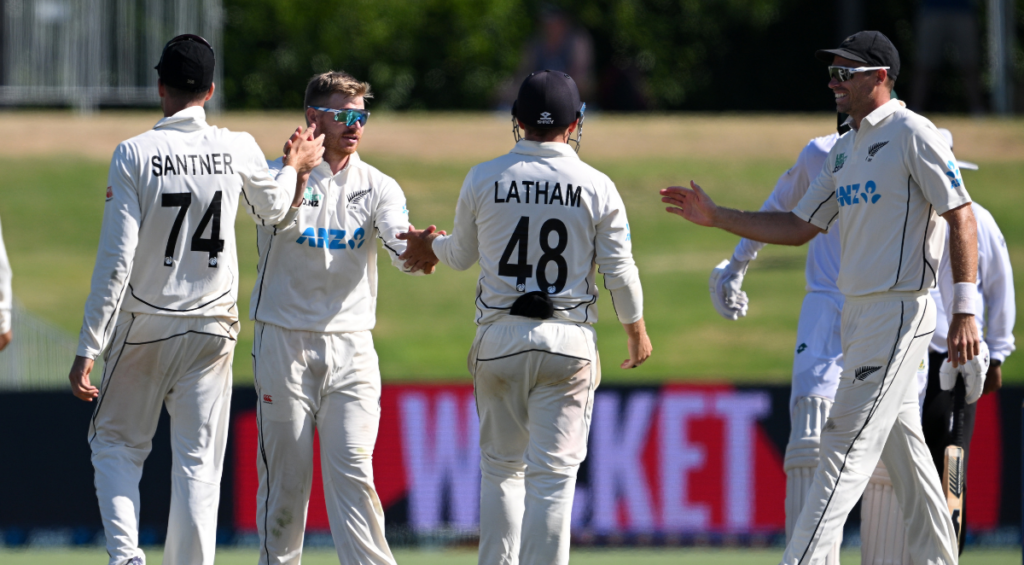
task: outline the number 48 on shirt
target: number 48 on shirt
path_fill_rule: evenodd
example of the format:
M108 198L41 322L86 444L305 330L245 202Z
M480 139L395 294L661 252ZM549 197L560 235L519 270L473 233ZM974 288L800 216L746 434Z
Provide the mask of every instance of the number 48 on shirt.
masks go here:
M541 226L539 234L540 247L543 252L536 266L536 275L538 287L550 294L556 294L562 290L567 280L568 266L563 255L568 243L568 233L564 223L557 219L549 219ZM534 265L528 264L528 250L530 238L530 217L522 216L514 229L498 264L498 275L504 277L515 277L517 291L526 292L526 279L534 277ZM557 274L553 282L547 278L547 267L552 261L556 264ZM513 252L518 249L516 264L509 262ZM553 232L557 235L556 243L552 246L549 239Z

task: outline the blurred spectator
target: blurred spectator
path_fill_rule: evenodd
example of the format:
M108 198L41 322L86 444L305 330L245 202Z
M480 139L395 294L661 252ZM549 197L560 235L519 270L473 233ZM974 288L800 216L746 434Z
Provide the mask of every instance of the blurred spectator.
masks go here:
M948 51L952 56L952 61L961 71L970 112L977 115L983 112L979 58L979 37L977 24L975 0L922 0L918 14L916 36L916 61L917 69L912 85L911 104L914 109L920 112L926 111L935 72L943 61L943 57Z
M645 80L638 64L633 58L622 56L614 58L611 63L601 74L597 100L599 101L601 109L612 111L640 111L650 109L650 104L646 92Z
M502 107L510 107L517 94L519 86L530 73L541 70L551 70L562 71L570 75L578 86L582 101L591 103L594 92L593 43L588 31L575 23L569 14L556 7L546 7L542 10L539 25L539 32L525 44L521 61L513 80L503 83L500 95Z

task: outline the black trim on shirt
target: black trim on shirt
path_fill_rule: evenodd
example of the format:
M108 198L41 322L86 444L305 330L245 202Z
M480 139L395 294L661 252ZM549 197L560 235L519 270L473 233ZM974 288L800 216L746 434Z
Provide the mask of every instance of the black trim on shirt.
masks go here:
M508 358L522 354L532 352L540 352L562 357L584 361L590 363L590 359L570 355L541 349L532 348L513 353L497 357L483 359L478 357L475 361L480 362L494 361Z
M149 303L143 300L134 294L134 289L129 282L129 288L133 297L140 302L152 308L163 311L172 312L190 312L201 309L206 307L227 295L231 293L231 289L213 299L208 302L192 308L180 310L160 307ZM233 280L232 285L233 287Z
M832 191L828 197L820 203L810 215L807 221L810 223L814 216L824 204L830 200L835 195L835 191Z
M254 216L259 219L259 220L263 226L267 226L264 218L256 212L254 205L253 206L248 198L243 182L243 186L240 192L241 192L247 203L250 207Z
M133 263L132 261L128 266L128 267L124 283L121 290L118 294L117 300L115 301L113 310L110 317L105 325L102 336L99 338L102 340L100 344L101 350L107 341L105 337L110 330L112 325L118 316L119 311L119 307L118 307L122 300L124 291L129 287Z
M933 209L930 204L926 218L925 233L922 245L922 257L924 264L922 267L922 276L921 283L919 287L919 291L924 289L925 277L928 269L931 269L937 283L937 275L935 269L930 264L927 259L927 245L930 223L930 215Z
M911 178L912 177L908 176L907 185L907 201L904 225L901 240L900 256L894 282L891 288L895 287L898 284L900 275L902 268L902 262L904 251L907 225L909 220L909 213L911 196L910 194L911 184L910 186Z
M269 261L272 243L276 234L276 226L275 229L275 233L271 235L270 239L267 246L267 255L261 272L259 273L260 277L260 282L257 293L256 302L256 306L253 312L253 319L258 320L258 309L261 302L263 286L266 276L267 268ZM259 230L257 227L257 248L258 246Z
M237 340L231 336L193 330L189 330L187 331L158 339L142 342L129 342L125 341L124 345L143 345L161 342L189 334L207 335L210 336L224 338L233 341Z

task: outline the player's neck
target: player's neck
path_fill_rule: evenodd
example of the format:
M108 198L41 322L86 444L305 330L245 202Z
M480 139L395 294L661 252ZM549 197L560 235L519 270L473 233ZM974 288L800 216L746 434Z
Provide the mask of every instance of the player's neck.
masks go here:
M323 160L330 166L332 174L336 174L349 164L351 153L337 153L331 152L329 155L326 151Z
M165 118L170 117L179 112L187 108L196 106L203 107L205 103L205 100L199 101L195 101L182 104L177 104L166 99L162 99L163 103L161 104L164 115Z
M852 119L852 126L854 130L859 130L862 120L880 107L890 101L889 93L885 92L871 97L863 108L859 108L855 110L851 110L850 115Z

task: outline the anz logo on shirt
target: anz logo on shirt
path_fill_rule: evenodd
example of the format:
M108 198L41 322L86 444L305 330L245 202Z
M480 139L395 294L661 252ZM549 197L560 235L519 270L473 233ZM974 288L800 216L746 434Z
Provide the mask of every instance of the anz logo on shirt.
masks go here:
M351 238L346 241L346 230L319 228L315 229L311 227L306 229L296 241L296 243L301 244L306 243L309 247L320 248L326 248L332 250L356 249L361 248L365 241L365 230L361 227L356 229Z
M303 198L300 206L304 206L317 207L320 205L321 195L313 193L312 188L306 186Z
M869 180L862 188L859 183L837 187L837 199L840 206L860 204L872 204L877 203L882 196L876 192L877 188L875 182Z
M950 179L952 188L958 188L962 186L962 181L959 169L953 161L947 161L947 167L951 170L945 172L946 176Z

